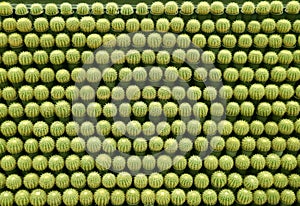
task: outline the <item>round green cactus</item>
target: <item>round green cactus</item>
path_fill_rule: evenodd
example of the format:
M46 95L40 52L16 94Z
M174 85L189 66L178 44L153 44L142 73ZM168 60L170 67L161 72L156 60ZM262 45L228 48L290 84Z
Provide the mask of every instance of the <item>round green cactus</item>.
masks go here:
M204 48L206 44L206 37L202 34L195 34L192 39L192 41L193 45L199 48Z
M29 153L30 154L36 153L37 152L39 148L38 141L34 139L30 138L31 139L26 140L24 144L24 148L25 152Z
M24 79L24 73L22 69L18 67L12 67L8 70L7 75L7 79L13 84L21 83Z
M54 16L58 14L59 12L57 5L53 3L48 3L46 4L44 10L45 8L45 14L49 16Z
M81 163L80 167L85 171L89 171L93 170L95 166L95 162L93 157L89 155L83 155L81 159ZM79 151L81 152L85 149L84 147L85 145L83 141L85 140L81 139L81 143L79 143L81 148L84 148Z
M49 192L47 195L47 204L52 205L60 205L62 202L62 196L60 192L54 190L54 191Z
M158 167L159 171L163 171L168 170L171 168L173 163L172 164L172 160L170 156L166 155L160 155L157 159L157 169Z
M223 46L227 48L231 48L235 47L235 46L237 42L236 37L234 35L230 34L225 34L222 40L222 42ZM221 45L214 45L219 47ZM208 43L212 46L214 46L210 43ZM212 35L208 38L212 38L210 37L214 35Z
M260 187L265 188L269 188L273 185L274 181L274 179L272 173L271 173L267 171L262 171L258 173L257 176L258 182L259 180Z
M211 185L216 188L221 188L225 186L227 182L227 177L225 173L221 171L215 171L211 176Z
M288 184L288 177L282 173L278 173L274 175L274 186L277 188L285 188Z
M250 33L255 34L259 33L261 29L261 24L257 21L253 20L249 22L247 26L247 31Z
M76 9L76 13L79 15L84 16L90 14L90 9L88 4L86 3L79 3L78 5L77 3Z
M230 190L228 189L224 189L220 191L218 195L218 200L220 204L225 205L232 205L234 203L235 199L234 193Z
M143 191L142 189L141 196L141 203L145 205L151 205L155 203L155 194L153 190L148 189L144 189Z
M255 5L254 3L250 1L247 1L243 3L241 9L241 13L245 14L250 15L255 13Z
M185 157L181 155L178 155L174 157L173 160L173 168L177 171L183 171L185 169L187 165L187 161ZM190 184L189 182L188 184Z
M20 48L23 44L23 39L21 35L17 33L13 33L9 35L8 38L8 42L11 48Z
M199 192L195 190L193 190L189 191L186 195L186 199L188 200L186 200L189 205L199 205L201 202L201 197Z
M256 190L258 188L259 184L258 179L257 180L256 176L252 175L247 175L244 179L243 184L245 188L246 189L251 191L252 190Z
M48 166L50 170L55 171L59 171L63 169L64 165L64 160L61 156L57 155L52 155L54 156L51 156L48 162Z
M250 204L253 200L253 196L252 192L244 188L240 189L239 189L236 195L236 198L239 203L243 205L245 205Z
M282 33L287 33L291 30L292 26L290 22L290 21L283 19L279 20L276 24L276 28L277 32Z
M204 1L200 1L197 5L195 9L196 9L195 12L199 15L205 15L209 14L210 10L210 4L208 2Z
M4 135L6 137L10 137L15 135L17 131L17 126L15 122L8 120L7 120L3 122L2 123L0 127L0 128L2 135Z
M48 165L48 161L46 157L42 155L38 155L34 157L32 161L32 166L34 170L38 171L42 171L46 169Z
M73 152L74 151L76 153L80 153L85 151L85 147L86 145L84 139L80 137L76 137L74 138L73 138L70 144L70 146Z
M178 175L172 172L168 173L164 176L164 186L169 189L174 189L179 183L179 179Z
M222 33L228 33L229 29L230 31L231 24L230 26L230 22L229 20L224 18L221 18L217 20L215 25L216 29L217 32Z
M300 72L299 68L295 67L290 67L289 70L288 68L286 72L287 76L287 80L291 82L297 82L300 78Z
M6 144L6 148L7 152L9 152L11 154L17 154L22 152L23 148L23 143L21 139L16 137L13 137L9 139Z
M186 195L184 191L185 190L179 189L174 189L171 193L171 200L172 204L177 205L181 205L185 203L186 199Z
M91 14L96 15L103 15L105 11L104 10L104 6L103 4L99 2L96 2L92 4L91 7Z
M110 29L110 22L109 20L104 18L99 18L101 19L98 19L96 23L96 27L97 31L102 32L100 33L105 33L109 31Z
M111 194L111 203L114 205L123 205L125 201L125 195L123 191L118 189L114 190Z
M265 133L269 135L276 135L278 132L279 131L277 123L276 123L272 121L268 122L265 124Z
M15 193L15 201L17 205L28 205L30 201L30 193L26 190L19 190L19 191Z
M65 25L67 30L71 32L77 32L79 30L80 26L80 22L78 18L76 17L69 17L68 19L67 17L66 23Z
M101 177L99 173L94 171L90 172L87 176L87 184L89 188L95 189L99 187L101 183Z
M108 15L113 16L118 14L119 12L118 5L114 2L110 2L105 5L106 13Z
M231 15L238 15L239 13L239 5L237 3L233 2L232 2L227 5L225 10L226 14Z
M212 155L209 155L205 157L204 162L204 167L207 169L212 171L217 169L218 165L218 161L217 157L216 157Z
M148 9L148 5L146 3L142 2L141 2L137 4L136 7L136 14L139 15L144 16L148 14L149 13Z
M243 179L241 175L238 173L234 172L229 174L227 179L227 183L229 187L235 189L240 187L243 183Z
M267 195L265 191L261 190L256 190L255 192L254 190L253 197L253 202L258 205L264 205L267 201Z
M192 170L200 170L202 166L202 159L198 156L195 155L191 156L188 160L188 167Z
M110 192L104 188L99 188L101 189L97 189L94 193L94 199L95 203L99 205L100 204L108 205L107 204L109 203L110 199Z
M17 23L16 19L12 18L5 18L2 23L2 29L6 32L12 32L16 31L17 27Z
M30 14L34 16L36 16L40 15L44 12L43 7L40 3L33 3L33 5L32 3L30 7L29 11L30 9Z
M13 9L12 5L8 2L1 2L0 7L1 5L0 14L2 16L9 16L13 14Z
M240 170L247 170L250 166L250 161L249 157L248 157L245 155L238 155L235 160L235 164L236 168L238 168Z
M6 179L6 187L11 190L17 190L22 184L22 180L20 176L16 174L13 174L9 175Z
M63 16L68 16L72 14L73 14L73 9L71 4L67 2L65 2L61 4L60 7L60 14L65 15Z
M56 177L56 186L61 189L65 189L69 187L70 183L69 176L67 174L63 173L59 173Z
M125 25L126 27L124 20L120 18L114 18L116 19L112 20L111 25L112 30L115 32L123 32L121 31L125 30Z
M31 21L27 18L24 17L20 18L17 20L17 30L23 33L26 33L31 31L32 30L32 26L33 26Z
M158 173L154 172L155 173L150 174L148 178L148 183L151 188L156 188L154 189L160 188L163 184L164 179L162 175Z
M281 193L280 195L280 199L283 204L288 205L292 205L296 200L296 196L294 192L295 191L293 191L289 189L284 189Z
M173 32L178 33L182 32L184 28L184 22L182 18L178 17L173 17L175 18L172 18L170 23L170 27Z
M156 160L154 156L152 155L148 155L144 156L144 157L142 161L143 167L143 168L148 171L152 171L155 168L156 164ZM156 183L154 182L152 182L152 185Z
M192 2L188 1L184 1L181 5L180 12L180 14L187 15L192 15L194 12L194 6Z
M84 188L86 184L86 178L84 174L85 173L80 172L76 172L72 174L70 180L71 185L75 188Z
M178 12L178 4L174 1L168 1L168 3L167 1L165 5L164 8L165 6L165 11L164 11L166 15L176 15Z
M136 188L141 189L142 189L146 187L148 183L148 179L146 175L142 173L138 173L134 178L134 182L133 183Z
M16 64L17 64L18 60L18 56L17 56L16 52L9 50L7 51L5 51L2 56L2 63L7 66L12 66Z
M207 45L211 48L220 48L221 46L221 38L217 35L210 35L207 40Z
M281 50L278 54L278 62L283 65L288 65L292 63L293 59L293 55L291 51L287 50Z
M214 190L210 189L206 189L202 194L202 200L204 204L210 205L214 205L216 204L218 200L218 196L216 192Z
M133 142L133 148L136 153L142 153L146 151L147 149L147 142L145 138L139 137L141 138L136 138Z
M43 189L52 189L52 188L55 184L55 178L53 174L49 173L42 173L44 174L40 175L39 182L40 187Z
M77 191L78 190L76 190L72 188L68 189L67 189L63 192L62 199L64 204L67 205L76 205L78 203L79 199L79 195Z
M212 3L211 2L210 9L211 14L216 15L220 15L224 13L225 7L224 9L224 5L223 3L219 1L216 1Z
M22 120L18 125L18 133L23 136L30 136L32 133L33 127L33 123L29 120Z
M162 15L164 12L164 5L163 3L159 1L156 1L152 3L150 7L150 13L153 15Z
M121 15L125 16L129 16L133 14L134 12L134 11L131 5L129 4L125 4L121 6L120 11Z
M12 192L8 191L4 191L0 193L0 199L1 197L0 204L5 205L9 205L9 206L13 205L14 201L14 194Z
M289 1L286 6L285 11L287 14L298 14L300 10L300 6L299 2L292 0L293 1Z
M25 172L30 170L32 166L32 160L29 156L25 155L21 155L23 156L20 156L17 162L17 165L20 170Z
M169 191L168 191L164 189L161 189L157 191L156 194L156 200L157 204L162 205L167 205L169 204L171 200Z

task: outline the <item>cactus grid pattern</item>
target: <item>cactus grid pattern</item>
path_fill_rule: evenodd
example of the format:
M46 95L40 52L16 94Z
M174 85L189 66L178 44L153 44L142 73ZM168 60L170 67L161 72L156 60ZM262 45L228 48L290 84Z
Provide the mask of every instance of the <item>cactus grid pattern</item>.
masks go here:
M24 206L129 205L191 205L223 205L300 205L300 4L297 0L271 1L259 0L236 2L230 0L220 1L167 1L141 2L137 0L112 2L107 0L96 2L88 0L74 4L59 1L43 2L13 0L12 2L0 2L0 206Z

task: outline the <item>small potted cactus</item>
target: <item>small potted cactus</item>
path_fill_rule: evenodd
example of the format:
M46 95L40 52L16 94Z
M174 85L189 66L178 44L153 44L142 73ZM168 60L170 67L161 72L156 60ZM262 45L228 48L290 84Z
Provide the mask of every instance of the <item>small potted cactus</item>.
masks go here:
M240 11L239 10L239 5L237 3L233 2L229 3L226 7L225 12L227 14L227 18L231 21L232 21L236 20L237 16L238 16Z
M272 18L276 19L274 20L280 20L278 19L282 17L279 15L282 15L283 14L284 6L282 2L280 1L275 0L277 1L272 1L270 4L271 8L270 6L270 11Z
M35 3L31 4L29 11L30 9L30 15L37 17L42 15L44 12L43 6L39 3Z
M127 34L121 34L117 36L117 45L121 50L130 46L131 44L131 39L129 35Z
M276 34L273 34L269 36L269 47L271 51L278 52L280 51L280 47L281 48L283 43L282 38L280 35Z
M128 20L130 17L131 19L134 13L133 7L129 4L125 4L121 6L120 10L120 14L121 14L123 19L126 20Z
M148 73L148 78L151 83L152 86L159 86L160 83L162 79L163 75L163 70L159 67L151 67L151 68Z
M6 32L8 33L15 32L17 28L17 22L15 18L7 17L9 18L5 18L2 22L2 29Z
M276 23L274 19L268 18L264 18L261 23L261 29L264 33L268 33L270 34L275 32L276 28Z
M230 21L224 18L221 18L217 20L216 23L216 31L219 33L228 33L230 29L231 26Z
M10 48L14 51L18 53L21 52L23 45L23 37L18 33L13 33L8 36L8 42L10 46Z
M271 6L269 2L267 1L260 1L256 6L256 7L255 11L257 15L257 19L260 20L266 19L268 17L271 10Z
M166 1L165 7L165 11L164 11L167 18L170 20L176 15L178 14L178 4L174 1L168 1L167 3Z
M207 19L202 22L201 30L202 32L210 34L214 32L215 30L215 23L211 20Z
M263 54L264 53L266 46L267 48L268 42L268 36L264 34L259 34L255 35L253 39L253 43L255 47L256 50L260 50Z
M276 27L277 32L282 33L287 33L291 30L292 26L289 20L283 19L282 19L278 21L277 20Z
M232 22L231 29L234 33L239 34L240 34L244 33L246 29L246 25L244 21L240 20L236 20Z
M61 17L56 16L56 17L51 18L50 22L49 23L49 24L51 31L55 33L63 31L65 28L65 20Z
M193 34L192 41L192 45L193 47L203 49L205 47L207 42L206 41L206 37L202 34L195 34L194 36Z
M232 51L233 49L234 48L235 48L237 41L236 37L234 35L230 34L226 34L226 36L225 34L222 40L222 43L225 48Z
M186 21L190 20L191 19L192 19L194 13L195 7L194 9L194 4L190 1L185 1L181 4L180 13L181 17Z
M150 7L150 11L151 17L152 18L156 21L160 16L164 14L165 10L164 5L162 2L158 1L154 1L151 5Z
M60 14L66 17L72 15L73 13L73 9L71 4L67 2L65 2L61 4L60 7Z
M291 51L294 47L295 48L297 41L296 36L293 34L285 34L282 40L283 40L283 45L284 47L290 49Z
M204 1L200 1L197 5L195 9L195 12L197 15L198 20L202 22L203 21L206 19L210 19L211 16L210 11L210 4L208 2Z
M241 8L242 18L246 23L247 23L253 19L257 18L256 17L255 12L255 5L254 3L250 1L247 1L243 3Z
M232 59L232 54L229 50L225 49L221 50L218 53L217 57L217 61L219 65L219 67L220 69L228 67L228 66Z
M252 46L253 42L252 37L248 34L241 34L243 35L239 36L238 41L238 45L242 51L248 52L250 47Z
M101 33L108 33L106 32L110 31L110 21L108 19L104 18L99 18L96 23L96 30Z
M26 5L22 3L18 4L15 6L15 14L18 16L26 16L29 12Z
M145 66L150 66L155 63L155 60L156 56L154 51L149 49L150 50L146 49L148 50L144 50L142 53L142 61Z
M184 29L184 22L182 18L178 17L173 17L175 18L172 18L170 22L170 26L171 30L175 33L181 33Z
M95 29L95 23L96 25L94 18L90 16L85 16L81 18L80 21L80 30L85 33L90 33L94 31Z
M88 4L86 3L78 3L76 7L76 14L79 16L85 16L90 14L90 9Z
M57 15L59 12L59 10L56 4L54 3L47 3L44 8L45 11L45 15L50 18Z
M32 52L36 51L38 46L39 46L39 39L38 35L37 35L33 33L28 33L30 34L25 35L24 39L24 43L28 49L28 51ZM5 36L4 39L5 41ZM1 33L0 35L1 37Z
M187 23L185 27L185 30L189 33L193 34L198 32L200 29L200 22L198 20L194 19L190 19Z
M260 32L261 28L261 26L260 22L256 21L257 20L253 20L249 22L247 26L247 31L252 34L256 34Z
M138 19L141 20L144 18L146 18L149 13L148 6L146 3L142 2L141 2L137 4L136 7L135 12L138 16Z
M300 3L298 1L292 0L290 1L286 4L285 10L284 10L286 15L288 19L295 20L297 20L300 9Z
M35 31L38 32L45 33L49 28L49 23L47 19L43 17L39 17L35 19L33 25Z
M169 31L170 25L169 20L166 18L159 18L156 23L156 29L158 32L165 33Z
M102 16L105 12L104 10L104 6L103 4L99 2L96 2L92 4L91 7L91 14L95 16L96 17Z
M119 10L118 5L114 2L108 2L105 6L106 16L107 16L109 20L113 20L116 16L117 15L119 14Z
M12 5L8 2L1 2L0 7L1 7L0 11L0 15L6 17L11 16L13 13L13 9Z
M118 69L118 70L122 68L124 63L125 63L125 53L123 51L119 50L114 50L111 54L111 62L114 66L114 68Z
M162 43L162 38L160 34L158 33L154 32L152 33L147 36L147 44L150 49L156 49L160 48L160 47Z
M251 65L249 65L250 67L255 69L259 68L259 66L262 62L264 57L263 56L262 52L258 50L253 50L249 52L248 57L248 63Z
M210 13L212 14L212 18L215 22L216 21L224 16L225 10L223 2L219 1L213 1L215 2L211 3L210 8Z

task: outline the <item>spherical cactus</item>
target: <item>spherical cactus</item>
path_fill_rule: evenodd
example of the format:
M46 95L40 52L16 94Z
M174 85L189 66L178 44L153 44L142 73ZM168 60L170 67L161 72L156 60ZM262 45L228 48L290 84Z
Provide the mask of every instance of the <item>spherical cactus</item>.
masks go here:
M236 37L234 35L230 34L227 34L223 37L222 42L223 46L227 48L231 48L235 47L235 46L237 42ZM210 39L210 38L215 35L211 35L209 38L210 40L214 40L215 39ZM209 43L212 47L214 43L212 44L213 43ZM219 47L220 46L218 42L218 45L214 45L217 46Z
M261 26L259 22L254 20L253 20L249 22L247 26L247 30L249 33L256 34L260 32L261 28ZM233 28L233 25L232 26Z
M79 195L77 191L78 190L76 190L72 188L68 189L67 189L63 192L62 199L64 204L67 205L76 205L78 203L79 199Z
M65 25L67 30L71 32L75 32L79 30L80 28L80 22L78 18L76 17L69 17L66 21L66 25Z
M243 180L242 176L238 173L232 172L234 173L231 173L229 174L227 179L227 183L229 187L234 189L238 188L243 184Z
M214 15L220 15L224 13L224 4L221 2L220 1L216 1L216 2L211 3L210 8L210 12Z
M143 203L145 205L154 204L155 202L155 194L153 190L148 189L144 189L143 191L142 189L141 196L141 203Z
M244 188L243 188L239 190L238 191L236 197L237 201L241 204L245 205L250 204L253 200L253 195L251 191Z
M146 151L147 149L147 143L145 139L141 137L140 138L136 138L133 142L133 148L136 153L142 153Z
M207 170L211 170L212 171L217 169L218 165L218 160L215 156L211 155L207 155L209 156L205 157L204 162L204 166Z
M211 185L216 188L221 188L225 186L227 182L227 178L225 173L221 171L218 171L214 172L211 176Z
M221 18L217 20L216 23L216 31L220 33L227 33L230 29L230 21L224 18Z
M202 194L202 200L204 204L211 205L215 205L217 203L218 199L217 193L214 190L210 189L206 189Z
M77 3L76 12L77 14L83 16L88 15L90 13L90 9L88 4L86 3L79 3L78 5Z
M67 174L63 173L59 173L56 177L56 186L60 189L65 189L69 187L70 183L69 176Z
M103 15L104 13L104 6L103 4L99 2L96 2L92 4L91 7L91 13L94 15Z
M52 188L55 184L55 178L53 174L49 173L42 173L44 174L40 175L39 182L40 187L44 189L52 189Z
M47 195L47 204L52 205L60 205L62 202L62 196L60 192L54 190L54 191L49 192Z
M13 14L13 9L12 5L8 2L2 2L0 6L1 6L0 13L1 16L9 16Z
M260 187L264 188L268 188L272 186L274 181L273 175L270 172L266 171L261 171L263 172L259 172L257 175L257 178L259 182L260 186Z
M247 34L243 34L239 37L238 42L238 46L241 48L250 48L252 45L253 41L251 36Z
M165 4L164 8L165 6L165 11L164 11L166 15L176 15L178 12L178 6L176 2L174 1L169 1Z
M44 10L45 8L45 14L49 16L54 16L58 14L59 13L57 5L53 3L48 3L46 4Z
M8 50L10 51L5 51L2 56L2 63L7 66L12 66L16 64L17 64L18 60L18 58L17 54L13 51Z
M13 174L9 175L6 179L6 187L11 190L17 190L22 184L22 180L20 176L16 174Z
M1 197L0 204L5 205L12 206L14 202L14 194L12 192L8 191L4 191L0 193L0 199Z
M88 187L94 189L99 187L101 182L101 177L99 173L97 172L96 172L93 171L89 173L87 177L87 183Z
M196 9L195 12L199 15L205 15L209 14L210 10L210 5L209 3L205 1L202 1L198 3L195 9Z
M13 18L5 18L2 23L2 27L5 32L12 32L16 31L17 27L17 21Z
M255 5L254 3L250 1L247 1L243 3L241 8L241 12L244 14L246 14L250 15L255 13Z
M223 64L228 64L230 63L232 59L232 55L230 51L225 49L224 49L220 51L219 52L217 57L218 63Z
M146 15L149 13L148 9L148 5L146 3L142 2L141 2L137 4L136 7L136 14L139 15L145 16Z
M250 164L250 159L245 155L238 155L235 160L235 166L240 170L247 170L249 168Z
M181 155L178 155L174 157L173 160L173 168L177 171L183 171L185 169L187 165L187 161L185 157ZM188 184L190 184L189 182Z
M117 4L113 2L110 2L106 4L105 8L106 10L106 14L109 15L113 16L118 14L119 12L118 6Z
M247 175L244 179L243 184L245 188L246 189L251 191L252 190L256 190L258 188L259 184L258 179L257 180L256 176L252 175Z
M34 170L38 171L42 171L46 169L48 165L48 161L46 157L42 155L38 155L34 157L32 161L32 166Z
M293 1L289 1L286 6L285 11L286 13L291 14L298 14L300 10L300 6L299 2L295 1L291 0Z
M276 205L277 204L280 202L280 193L275 189L269 189L266 191L267 199L268 204Z
M154 15L162 15L164 12L164 5L163 3L159 1L156 1L152 3L150 7L150 13Z
M220 48L221 46L221 38L217 35L210 35L207 40L207 43L210 48Z
M60 14L65 15L63 16L68 16L72 14L73 14L73 9L71 4L67 2L65 2L61 4L60 7Z
M96 204L103 204L107 205L109 203L110 199L110 195L109 191L105 190L107 189L101 188L99 189L97 189L94 193L94 200Z
M180 205L184 204L186 200L186 196L185 192L181 189L174 189L171 193L171 202L175 205Z
M282 84L279 88L279 97L284 100L288 100L289 99L294 95L294 91L293 86L292 86L288 84Z
M281 50L278 54L278 61L280 64L287 65L291 64L293 60L293 55L291 51L287 50Z
M33 5L32 3L30 7L29 11L30 9L30 14L34 16L40 15L44 12L43 10L43 6L41 4L37 3L33 3Z
M228 189L224 189L220 191L218 195L218 200L221 205L232 205L234 203L235 199L234 193L230 190Z
M23 143L21 139L16 137L13 137L11 138L7 141L6 146L7 152L11 153L9 154L14 154L21 153L23 149Z
M73 152L78 153L84 152L85 150L85 142L83 138L79 137L74 137L76 138L73 138L70 144L70 148L71 148Z
M291 82L295 82L299 80L300 78L300 72L299 68L295 67L289 67L291 68L287 69L287 80Z
M23 33L26 33L31 31L32 30L32 26L33 26L31 21L27 18L24 17L17 20L17 30Z
M254 45L258 48L265 48L268 44L268 39L267 35L263 34L257 34L253 39L253 41Z
M252 64L260 64L263 60L263 55L260 51L256 50L251 50L253 51L249 52L248 57L248 62Z
M57 155L52 155L54 156L51 156L48 162L48 166L51 171L59 171L63 169L64 165L64 160L61 156Z
M182 32L184 28L184 22L182 18L178 17L174 17L174 19L173 17L170 23L170 27L173 32L178 33Z
M8 42L11 48L20 48L23 44L23 39L21 35L17 33L13 33L9 35L8 38Z
M170 23L168 19L164 18L161 18L157 20L156 25L156 30L159 32L168 32L170 27Z
M19 191L15 193L15 201L17 205L28 205L30 201L30 193L28 191L24 190L19 190Z

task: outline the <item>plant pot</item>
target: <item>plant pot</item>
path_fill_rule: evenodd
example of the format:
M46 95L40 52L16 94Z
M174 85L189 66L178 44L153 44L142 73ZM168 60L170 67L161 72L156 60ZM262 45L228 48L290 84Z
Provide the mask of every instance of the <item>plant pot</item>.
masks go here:
M275 20L279 20L284 18L283 13L283 12L279 14L270 14L271 18L273 18Z
M242 154L247 156L250 157L252 155L253 151L248 151L242 150Z

